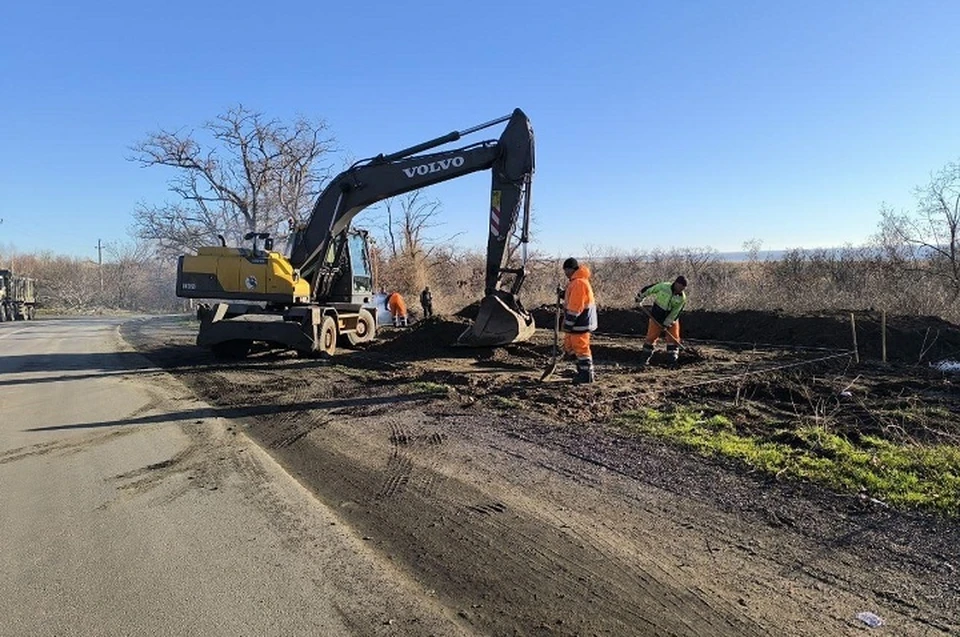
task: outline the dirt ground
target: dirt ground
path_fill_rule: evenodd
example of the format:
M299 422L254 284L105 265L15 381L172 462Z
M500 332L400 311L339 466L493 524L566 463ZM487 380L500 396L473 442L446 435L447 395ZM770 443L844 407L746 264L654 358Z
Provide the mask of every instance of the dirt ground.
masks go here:
M647 635L855 634L867 628L855 615L865 610L883 617L888 635L938 635L960 631L960 531L956 521L918 512L897 511L864 494L837 494L819 487L756 474L730 460L703 458L655 440L622 435L610 423L625 410L689 405L723 412L746 430L768 418L814 418L828 411L836 427L928 441L957 442L957 431L931 420L891 421L888 415L919 400L960 415L957 377L922 365L960 353L960 330L935 319L888 317L887 365L880 364L880 316L857 314L860 365L851 362L852 332L848 312L789 318L775 313L685 313L685 346L678 365L636 365L646 318L632 310L604 310L593 348L599 382L588 386L571 385L572 364L566 360L548 383L539 379L552 354L553 331L542 328L530 343L485 350L452 347L471 315L468 307L459 316L434 318L404 330L384 329L376 343L320 361L263 351L240 363L224 364L192 344L197 324L181 319L130 323L123 336L137 348L231 418L377 550L393 559L480 634ZM540 327L553 325L550 308L534 311Z

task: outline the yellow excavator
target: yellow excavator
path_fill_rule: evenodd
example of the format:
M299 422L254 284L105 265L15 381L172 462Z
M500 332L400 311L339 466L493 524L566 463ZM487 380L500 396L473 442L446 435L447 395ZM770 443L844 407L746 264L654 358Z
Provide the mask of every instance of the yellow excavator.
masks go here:
M530 214L530 195L534 165L534 135L529 119L519 108L512 114L398 151L359 161L335 177L319 195L307 224L295 232L289 257L273 250L273 240L268 233L248 233L245 238L251 247L227 247L221 237L221 246L199 248L196 254L179 257L176 284L179 297L217 300L212 306L201 305L197 345L209 347L218 358L243 358L257 342L305 354L333 354L338 342L354 345L372 340L376 333L376 308L367 232L350 227L351 220L366 207L391 197L484 170L492 170L484 294L474 323L459 337L457 345L487 347L527 341L535 331L534 319L520 304L519 293L525 277ZM508 122L498 140L483 141L453 150L426 152L503 122ZM520 218L521 265L517 268L504 268L506 249Z

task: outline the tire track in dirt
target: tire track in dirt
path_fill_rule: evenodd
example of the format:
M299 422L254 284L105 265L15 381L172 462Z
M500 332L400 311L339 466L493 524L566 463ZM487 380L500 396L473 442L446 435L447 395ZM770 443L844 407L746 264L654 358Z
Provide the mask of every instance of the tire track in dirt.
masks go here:
M607 526L597 519L586 519L568 511L561 516L522 494L509 494L509 504L498 501L467 507L471 511L487 516L508 513L514 516L527 515L534 519L545 519L547 528L556 530L557 536L578 548L578 556L574 559L561 542L544 542L540 533L524 534L525 543L535 549L530 553L520 555L521 562L542 581L558 580L555 568L558 564L562 572L577 573L578 582L606 582L605 596L626 601L626 608L632 608L638 599L646 600L639 606L648 612L651 600L657 600L656 623L647 625L648 617L641 611L624 617L624 626L630 626L631 631L645 625L656 634L703 634L704 626L710 626L711 634L724 634L725 630L736 629L746 635L761 634L760 629L734 617L729 608L714 601L716 594L685 582L677 576L676 568L657 559L654 554L641 555L622 533ZM491 520L496 533L510 533L511 520ZM563 595L573 600L577 598L576 588L558 581L556 585L565 588ZM671 616L679 626L671 629L662 621L661 616ZM667 587L672 594L662 594Z
M282 426L295 418L292 414L248 419L247 432L276 455L299 480L332 505L343 503L340 514L360 533L372 540L384 552L392 555L472 626L495 635L549 629L564 635L594 632L614 634L699 635L704 621L716 635L762 635L760 628L728 609L704 602L696 593L639 569L611 568L611 557L599 546L525 511L512 509L503 497L494 497L455 477L434 452L443 446L444 434L435 430L424 435L410 430L406 424L389 425L382 438L368 447L367 439L399 417L395 410L390 418L338 415L335 421L314 436L303 436L293 445L276 445L290 435ZM223 401L232 387L258 383L255 372L190 375L190 381L203 397ZM295 392L271 398L284 405L305 397ZM424 416L408 409L402 413L406 422L424 423ZM331 412L316 409L310 415L329 419ZM375 456L387 457L386 466L369 463ZM416 473L419 489L408 489ZM341 384L337 389L341 396L349 390Z
M409 443L409 438L402 426L398 423L393 423L390 439L392 446L392 451L388 459L382 480L382 484L375 497L376 501L394 498L404 491L411 477L413 470L413 462L408 453L403 452L401 448Z
M428 433L411 433L403 422L394 420L390 426L389 442L392 448L385 470L384 483L377 495L377 501L398 497L409 487L414 487L423 496L431 496L443 479L437 470L437 463L429 459L436 456L430 449L443 444L445 438L441 432L435 430Z
M334 390L350 404L353 396L378 396L379 404L307 410L334 421L289 445L273 448L275 457L381 552L391 556L474 627L491 634L550 632L561 634L768 634L772 629L807 635L823 634L822 626L830 625L832 635L861 630L852 619L851 608L887 599L885 618L911 634L926 634L923 627L945 625L935 618L948 616L919 603L931 615L923 622L910 623L910 595L892 588L885 599L871 583L884 578L885 560L870 562L871 551L852 553L827 531L812 531L802 512L811 508L778 502L755 503L740 495L708 508L697 504L727 487L739 488L734 473L719 475L671 460L682 456L630 441L620 459L617 439L606 438L594 454L574 414L560 413L564 427L555 422L533 431L524 444L549 445L552 431L569 430L571 442L554 441L554 447L594 466L621 472L627 482L653 484L625 463L645 465L648 452L667 467L647 466L647 471L665 470L676 485L655 481L669 495L663 505L627 493L621 499L629 504L617 515L588 505L574 521L564 509L551 508L564 494L513 479L515 492L506 492L469 471L479 465L489 469L510 456L532 466L550 467L542 455L506 441L498 456L467 457L455 432L492 430L511 432L510 416L472 413L462 418L443 417L442 431L448 443L432 447L418 436L431 417L404 403L389 404L389 391L380 385L351 383L324 369L309 382L319 390ZM287 409L249 419L248 430L267 449L278 439L277 418L289 413L289 396L272 397ZM583 468L559 464L551 470L584 485ZM481 396L499 389L482 381L467 386L464 395ZM831 531L847 525L828 511L821 512ZM650 378L630 378L624 389L650 382ZM910 580L891 572L889 580L912 587ZM520 386L525 397L540 397L534 387ZM850 519L850 528L862 527L858 509ZM204 392L204 372L195 377L197 392ZM660 382L673 381L667 370L656 370ZM870 544L873 535L867 532L855 546ZM485 378L463 374L463 365L453 371L468 380ZM543 411L548 418L558 409L548 403ZM304 372L294 367L287 375L301 378ZM800 566L813 559L817 564L805 572ZM529 422L535 416L526 412L516 416ZM435 380L455 384L455 375ZM943 601L937 609L953 607L955 602ZM446 410L466 407L447 401ZM399 432L390 424L403 417ZM794 522L783 512L797 511ZM757 533L765 545L752 542Z
M319 595L344 599L336 608L340 618L356 634L384 636L400 633L425 637L434 634L467 635L459 618L450 616L422 591L411 592L409 598L392 589L397 584L383 578L396 577L388 565L385 569L374 560L343 559L336 546L346 543L361 544L344 525L331 549L329 525L342 526L337 522L318 523L317 511L302 506L305 491L292 497L289 486L277 485L278 467L265 467L274 462L247 437L239 436L233 425L211 420L180 425L188 440L186 447L167 459L115 475L106 480L115 483L118 496L97 508L104 509L116 504L118 498L147 498L151 506L164 506L191 492L207 493L233 489L239 490L245 501L257 509L276 534L272 539L288 551L316 564L317 576L311 580ZM390 596L370 595L371 584L392 587ZM157 400L160 408L171 406ZM400 580L401 589L408 584Z
M390 449L387 470L368 460L377 452L375 431L351 438L344 431L367 427L370 423L361 419L330 428L306 454L283 454L283 462L326 501L354 503L341 509L345 518L360 532L376 541L380 549L400 559L425 585L433 589L474 626L492 634L524 633L547 628L565 635L591 632L617 634L698 635L707 624L715 634L758 635L763 631L731 610L702 602L696 592L663 580L662 575L622 566L613 569L606 548L548 522L447 474L450 469L439 462L419 464L412 453L396 453L397 447L417 439L429 441L433 436L418 436L403 425L392 424L376 427L386 434L382 450ZM429 494L408 487L414 473L440 473ZM407 412L409 422L423 422L418 413ZM259 427L254 425L252 434L257 437Z
M87 435L76 439L39 443L13 449L0 453L0 465L16 462L25 458L57 453L68 454L84 451L92 446L108 443L120 437L135 433L134 429L122 429L107 433Z
M128 497L142 496L151 493L156 493L151 502L153 506L160 506L174 502L191 491L210 492L218 491L234 473L233 451L230 446L226 433L201 420L189 425L183 424L180 429L188 438L187 446L168 459L113 476L109 479L116 484L117 491ZM108 501L99 507L105 509L114 505L116 501Z

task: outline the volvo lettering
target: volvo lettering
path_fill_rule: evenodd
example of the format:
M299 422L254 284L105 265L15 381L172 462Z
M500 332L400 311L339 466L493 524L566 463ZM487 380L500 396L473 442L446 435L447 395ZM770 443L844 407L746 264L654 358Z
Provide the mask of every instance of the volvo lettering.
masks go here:
M454 157L412 167L403 169L403 171L408 178L412 178L416 176L424 176L429 174L447 170L451 168L458 168L463 166L465 160L461 157Z

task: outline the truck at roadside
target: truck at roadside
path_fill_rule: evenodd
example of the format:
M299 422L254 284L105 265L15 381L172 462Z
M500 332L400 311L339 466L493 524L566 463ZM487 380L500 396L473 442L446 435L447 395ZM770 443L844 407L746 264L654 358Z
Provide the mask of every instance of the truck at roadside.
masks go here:
M36 302L35 279L16 275L7 269L0 269L0 322L16 320L34 320Z

